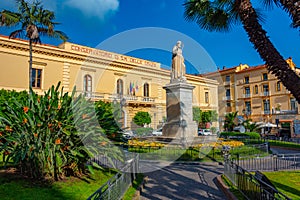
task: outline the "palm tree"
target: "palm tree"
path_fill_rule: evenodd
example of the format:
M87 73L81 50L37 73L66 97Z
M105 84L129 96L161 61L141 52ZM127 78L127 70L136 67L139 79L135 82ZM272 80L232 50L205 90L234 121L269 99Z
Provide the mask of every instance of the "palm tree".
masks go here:
M22 27L10 33L9 38L24 38L29 39L29 88L32 87L32 43L41 43L40 35L47 36L56 38L60 38L61 40L65 41L69 38L64 33L60 31L54 30L54 26L59 23L53 22L55 18L54 12L47 10L43 9L43 7L39 1L35 1L31 4L23 0L16 0L18 7L18 12L14 12L7 10L2 10L0 14L0 26L12 27L20 25Z
M188 0L184 3L185 11L184 15L187 21L195 21L200 27L209 31L228 31L235 24L240 21L248 36L250 41L260 56L266 63L268 71L276 76L283 84L294 96L300 104L300 78L289 66L285 60L274 46L259 22L260 18L249 0L217 0L213 1L205 0Z
M296 0L263 0L263 3L268 7L272 6L272 2L273 3L278 7L282 7L282 9L288 13L292 19L292 24L293 28L299 28L300 24L300 1Z
M233 131L233 128L237 125L236 120L238 112L229 112L231 113L227 113L225 116L224 129L228 131Z

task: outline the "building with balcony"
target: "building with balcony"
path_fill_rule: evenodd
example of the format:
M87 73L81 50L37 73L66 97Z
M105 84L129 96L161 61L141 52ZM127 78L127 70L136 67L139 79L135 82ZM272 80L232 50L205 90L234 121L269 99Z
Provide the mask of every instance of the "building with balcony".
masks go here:
M135 126L132 119L138 111L148 111L152 117L151 127L156 128L163 120L166 115L166 93L163 87L170 82L170 70L162 69L159 63L101 50L67 42L57 46L35 44L33 47L33 57L32 86L35 92L41 94L53 85L61 82L64 92L71 92L76 85L77 94L82 94L94 101L100 100L113 103L120 102L122 106L122 113L123 119L122 126L131 128ZM4 36L0 36L0 58L1 62L0 85L0 89L16 90L17 91L28 90L29 76L28 58L29 52L28 41L11 39ZM193 106L201 107L201 110L218 110L218 91L217 93L218 84L216 81L202 77L186 74L187 82L195 86L193 93Z
M219 81L219 86L218 90L219 94L219 104L220 126L222 126L225 114L229 112L233 112L237 111L240 116L250 119L255 122L270 122L276 124L276 121L279 121L279 125L289 127L293 136L293 124L294 120L300 119L297 100L293 96L273 74L268 73L266 65L255 66L251 67L247 65L240 64L239 66L233 67L228 69L224 68L215 72L204 74L201 76L213 79ZM294 71L299 75L300 69L296 68L296 67L291 58L287 58L287 62Z

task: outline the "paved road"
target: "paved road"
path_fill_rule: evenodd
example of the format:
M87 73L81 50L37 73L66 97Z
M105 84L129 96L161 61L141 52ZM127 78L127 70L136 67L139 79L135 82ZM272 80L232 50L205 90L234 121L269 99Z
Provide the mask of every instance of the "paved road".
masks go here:
M186 200L200 200L198 199L204 200L208 199L210 200L214 199L218 200L222 200L226 199L225 195L219 189L216 185L215 178L219 174L223 173L223 166L216 163L202 163L191 165L193 164L172 164L161 169L157 165L153 165L153 163L149 163L147 167L151 167L152 168L156 167L159 169L156 171L145 173L149 178L147 183L141 195L141 200L170 200L168 199L177 200L183 199ZM146 167L145 163L142 167Z
M270 148L273 154L299 154L300 152L300 150L295 150L280 148L276 147L272 147Z

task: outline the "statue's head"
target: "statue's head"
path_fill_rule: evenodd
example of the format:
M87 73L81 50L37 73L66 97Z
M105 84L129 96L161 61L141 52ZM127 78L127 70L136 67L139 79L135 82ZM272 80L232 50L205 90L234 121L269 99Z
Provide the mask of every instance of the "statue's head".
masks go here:
M181 47L182 43L181 41L177 41L176 45L179 47Z

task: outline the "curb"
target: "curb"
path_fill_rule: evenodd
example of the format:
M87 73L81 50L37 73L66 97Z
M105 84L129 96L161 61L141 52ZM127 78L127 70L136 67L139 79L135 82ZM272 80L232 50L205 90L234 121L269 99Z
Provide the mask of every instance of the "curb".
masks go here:
M230 191L228 186L226 185L225 184L223 181L221 176L223 175L219 175L216 177L217 183L217 184L221 189L223 193L224 193L228 200L238 200L231 191Z
M140 198L140 196L145 187L145 185L148 181L148 176L145 176L143 179L143 180L137 189L137 190L132 199L133 200L139 200Z

